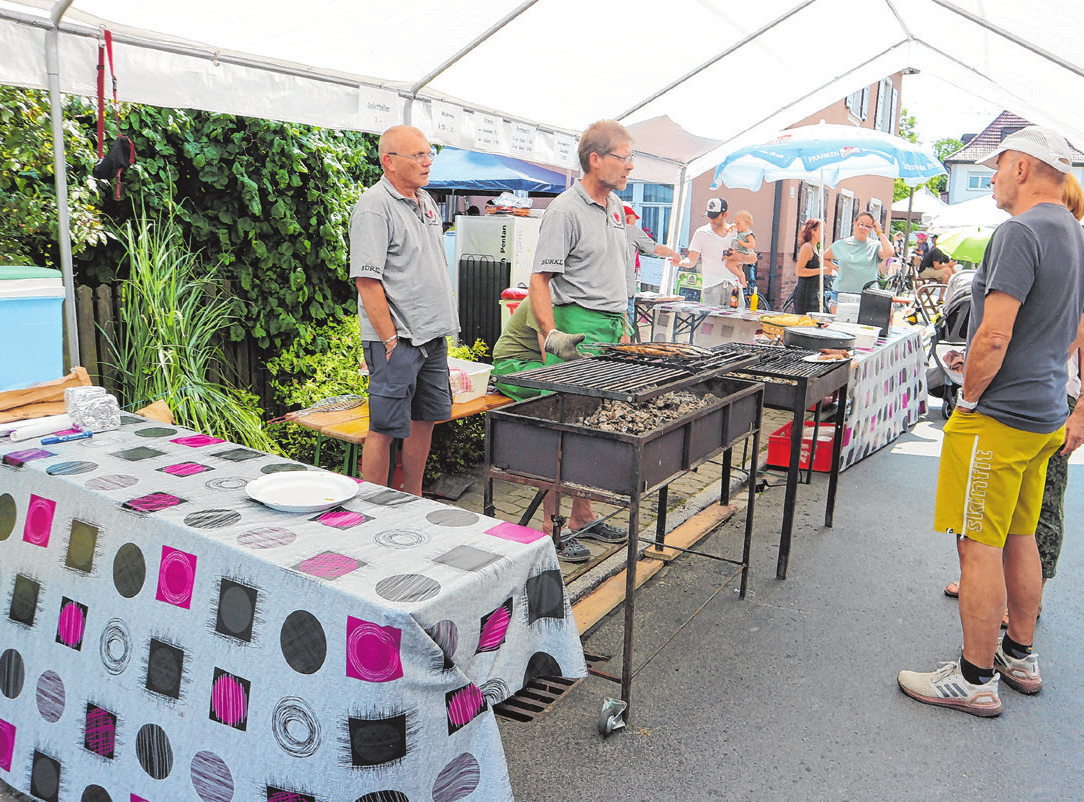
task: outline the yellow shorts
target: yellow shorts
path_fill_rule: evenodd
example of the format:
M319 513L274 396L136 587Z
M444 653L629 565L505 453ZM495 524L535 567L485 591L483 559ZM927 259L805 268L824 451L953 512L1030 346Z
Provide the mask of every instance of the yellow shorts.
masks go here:
M1049 434L1039 434L1015 429L981 413L956 410L945 426L940 465L934 527L938 531L951 532L975 541L1000 548L1004 547L1008 535L1034 535L1042 502L1048 458L1064 443L1065 427Z

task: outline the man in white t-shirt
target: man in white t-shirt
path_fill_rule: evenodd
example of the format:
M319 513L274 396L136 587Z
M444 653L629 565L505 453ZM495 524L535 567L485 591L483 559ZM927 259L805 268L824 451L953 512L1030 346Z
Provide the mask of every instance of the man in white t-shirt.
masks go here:
M709 223L695 230L690 243L688 256L678 264L679 269L695 267L703 256L702 274L703 278L702 303L720 306L729 306L731 296L734 289L738 289L739 306L744 306L744 299L740 288L745 286L746 280L740 269L736 273L728 268L724 259L726 252L730 250L734 236L733 229L727 222L727 202L721 198L712 198L707 202L706 213Z

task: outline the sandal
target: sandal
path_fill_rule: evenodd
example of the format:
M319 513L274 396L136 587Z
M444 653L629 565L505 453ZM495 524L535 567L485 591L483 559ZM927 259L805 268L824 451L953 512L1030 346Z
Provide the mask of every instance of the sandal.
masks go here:
M951 598L959 598L959 584L957 580L948 584L944 589L944 594ZM1009 621L1008 609L1006 609L1001 622L1001 629L1007 629Z
M600 520L582 529L577 533L578 537L585 539L591 539L603 542L609 544L620 544L626 542L628 538L627 532L616 528Z
M557 551L557 555L560 560L571 563L580 563L587 562L591 556L589 549L585 546L575 537L569 537L562 541Z

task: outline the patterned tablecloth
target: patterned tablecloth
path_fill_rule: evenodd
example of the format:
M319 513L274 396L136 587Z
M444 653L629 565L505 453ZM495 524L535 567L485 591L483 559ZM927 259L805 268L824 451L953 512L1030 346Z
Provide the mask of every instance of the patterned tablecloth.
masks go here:
M847 468L872 453L891 443L915 424L926 410L927 382L927 360L920 329L892 327L885 338L878 339L876 347L868 351L856 350L851 370L841 461L841 469Z
M183 429L125 415L122 429L58 446L0 442L0 779L43 800L98 802L248 801L394 802L510 799L511 792L493 706L539 675L585 676L583 654L551 540L533 530L362 482L357 496L327 511L301 514L275 511L248 498L246 482L274 472L318 470Z

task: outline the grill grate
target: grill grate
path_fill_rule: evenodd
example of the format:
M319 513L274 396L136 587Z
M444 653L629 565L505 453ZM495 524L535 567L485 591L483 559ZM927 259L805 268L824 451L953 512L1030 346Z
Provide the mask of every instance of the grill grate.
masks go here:
M805 350L761 345L730 343L719 347L728 351L756 357L757 362L740 370L746 375L788 379L817 378L834 370L841 363L835 362L805 362L804 358L817 352Z
M560 677L535 678L518 692L492 708L495 714L508 720L523 722L536 721L547 715L564 695L587 677L572 679ZM589 672L608 661L609 657L593 654L585 650L584 654Z
M717 374L754 364L756 357L751 355L725 352L715 348L713 355L699 359L679 360L629 355L606 355L577 360L501 376L500 382L524 387L632 402L644 401L703 380Z

